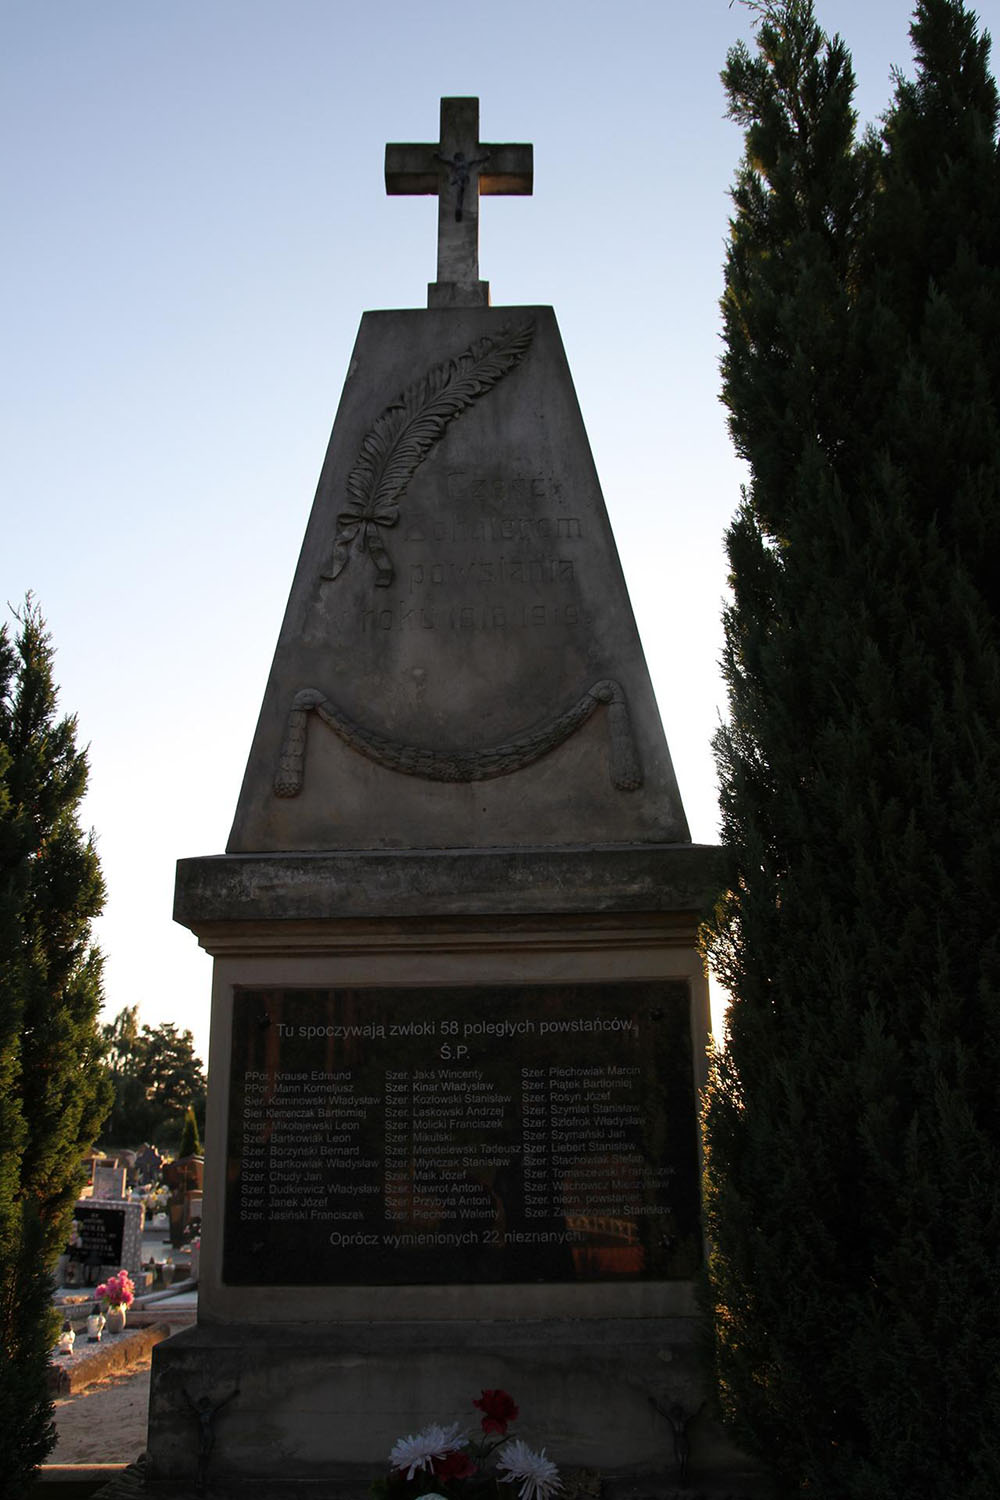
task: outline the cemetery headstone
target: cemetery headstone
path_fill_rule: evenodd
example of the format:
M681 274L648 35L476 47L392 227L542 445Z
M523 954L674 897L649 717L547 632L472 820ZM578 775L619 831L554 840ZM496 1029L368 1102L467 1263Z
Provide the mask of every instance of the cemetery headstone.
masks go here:
M518 1430L560 1462L634 1476L663 1470L672 1439L660 1411L697 1412L702 1401L694 1282L700 1266L697 1107L708 1029L708 992L695 932L714 891L715 851L692 843L553 309L492 306L478 267L479 194L531 191L531 148L480 143L477 100L443 100L438 142L386 148L386 189L438 195L440 258L427 309L364 314L272 664L226 854L180 861L174 912L215 958L198 1326L176 1335L153 1356L147 1482L178 1491L198 1480L196 1402L217 1413L206 1483L368 1485L400 1435L461 1417L482 1388L511 1390L525 1414ZM694 1442L692 1463L723 1462L724 1448L707 1434Z
M99 1200L92 1197L78 1200L75 1206L70 1238L66 1251L67 1262L74 1268L73 1285L96 1285L122 1268L128 1270L134 1281L139 1279L141 1270L142 1235L145 1217L142 1202Z
M164 1161L164 1155L154 1146L144 1142L136 1154L135 1169L137 1180L143 1186L155 1186L160 1181L160 1171Z
M127 1168L115 1162L95 1161L93 1170L92 1195L94 1199L104 1199L123 1200L126 1196L126 1186Z

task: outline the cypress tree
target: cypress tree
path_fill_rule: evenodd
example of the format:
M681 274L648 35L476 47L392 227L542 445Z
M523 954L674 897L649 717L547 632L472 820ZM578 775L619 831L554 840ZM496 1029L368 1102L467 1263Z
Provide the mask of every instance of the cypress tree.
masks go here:
M202 1147L195 1110L192 1105L188 1105L185 1112L178 1153L179 1158L202 1155Z
M76 813L86 785L87 755L76 747L76 719L57 719L51 644L39 611L29 598L19 615L15 640L0 627L0 1141L0 1321L4 1356L0 1364L0 1452L4 1494L26 1494L34 1467L44 1459L54 1440L46 1376L54 1329L51 1305L53 1265L67 1241L73 1206L85 1176L83 1161L110 1104L110 1092L101 1063L102 1046L96 1016L102 999L100 957L90 945L90 922L103 905L103 885L94 843L80 831Z
M740 1440L774 1474L779 1493L837 1497L995 1496L1000 1490L1000 628L1000 184L997 99L986 38L960 0L919 0L912 29L916 78L899 79L879 136L857 138L849 54L819 31L810 0L777 0L758 8L757 52L734 48L724 75L733 115L746 127L746 155L736 184L725 293L724 400L752 481L728 537L733 599L725 620L730 722L717 738L729 889L708 932L709 955L733 999L706 1106L707 1197L720 1395Z

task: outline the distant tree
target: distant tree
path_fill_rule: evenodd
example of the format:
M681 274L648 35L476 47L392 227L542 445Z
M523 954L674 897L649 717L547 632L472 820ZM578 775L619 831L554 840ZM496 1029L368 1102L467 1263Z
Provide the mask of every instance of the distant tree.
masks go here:
M114 1103L102 1137L107 1146L134 1146L147 1141L176 1148L182 1132L185 1112L190 1106L203 1123L206 1097L206 1081L202 1064L196 1054L191 1030L179 1031L172 1022L153 1027L138 1025L138 1006L123 1009L102 1031L108 1051L108 1071L114 1090Z
M114 1146L134 1147L145 1141L150 1141L158 1119L148 1105L139 1072L143 1053L138 1018L138 1005L124 1009L102 1028L108 1074L113 1091L113 1103L102 1132L102 1145L107 1148Z
M0 1364L0 1465L7 1494L26 1494L35 1468L54 1442L46 1367L53 1336L51 1302L53 1265L67 1242L74 1203L85 1178L83 1163L110 1102L96 1017L101 1001L101 961L90 940L90 923L103 906L104 890L93 840L82 833L76 817L87 779L86 753L76 747L76 719L57 717L51 643L38 608L29 598L15 618L18 626L13 642L5 625L0 630L0 1143L0 1324L4 1356Z
M856 140L851 62L842 42L823 37L808 0L758 5L757 54L737 46L724 73L733 116L746 127L746 157L736 185L725 294L725 402L752 481L728 540L734 598L725 623L731 722L717 737L729 890L709 937L710 958L732 996L725 1050L717 1057L707 1111L707 1192L720 1388L740 1441L772 1471L780 1494L839 1500L953 1496L981 1500L1000 1494L1000 567L1000 186L997 91L988 69L989 42L959 0L918 0L912 30L917 78L899 80L879 137Z
M189 1106L185 1112L183 1128L178 1149L178 1157L198 1156L202 1155L202 1146L196 1114L193 1106Z

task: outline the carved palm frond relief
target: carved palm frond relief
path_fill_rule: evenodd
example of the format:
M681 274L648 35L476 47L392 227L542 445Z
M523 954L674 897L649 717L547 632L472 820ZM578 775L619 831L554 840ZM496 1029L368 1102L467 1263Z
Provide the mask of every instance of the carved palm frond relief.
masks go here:
M417 468L451 422L503 379L525 356L533 339L534 324L530 321L513 330L505 329L496 337L481 337L459 356L436 366L400 394L379 416L367 434L346 483L350 499L338 517L338 526L330 560L321 577L332 580L340 576L354 550L367 554L376 568L376 586L387 587L394 573L379 530L395 525L399 516L398 504Z

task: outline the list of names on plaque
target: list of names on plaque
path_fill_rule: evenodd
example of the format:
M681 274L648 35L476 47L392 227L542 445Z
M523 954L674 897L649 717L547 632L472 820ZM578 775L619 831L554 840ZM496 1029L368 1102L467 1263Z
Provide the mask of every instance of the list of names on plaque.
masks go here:
M234 1283L343 1284L666 1277L692 1274L698 1253L696 1137L685 985L621 984L420 990L237 991L235 1001L224 1263L224 1279Z

